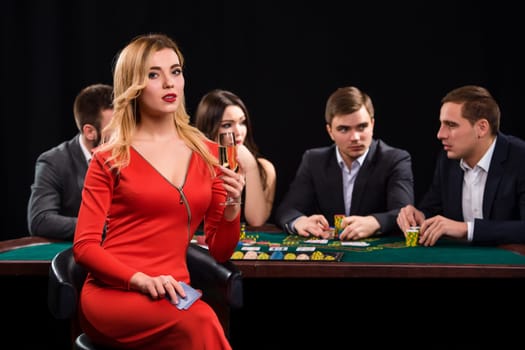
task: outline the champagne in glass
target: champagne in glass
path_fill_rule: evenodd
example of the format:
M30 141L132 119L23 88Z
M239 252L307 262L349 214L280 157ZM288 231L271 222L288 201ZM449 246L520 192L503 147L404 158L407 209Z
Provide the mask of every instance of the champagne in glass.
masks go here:
M236 171L238 170L237 157L237 150L235 140L235 135L231 131L226 133L221 133L219 136L219 160L222 165Z
M219 161L221 165L235 171L239 170L238 169L237 154L237 149L235 140L235 136L233 132L227 132L219 134ZM226 205L241 204L233 200L229 196L224 204Z

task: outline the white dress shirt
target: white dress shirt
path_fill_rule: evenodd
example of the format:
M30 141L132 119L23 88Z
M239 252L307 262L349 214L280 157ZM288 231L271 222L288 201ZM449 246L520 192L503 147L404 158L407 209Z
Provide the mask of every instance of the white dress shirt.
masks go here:
M464 172L462 194L462 204L463 216L468 228L467 235L468 242L473 240L474 222L476 218L483 219L483 198L487 176L495 146L495 139L494 141L487 151L477 164L473 168L469 167L461 158L460 166Z
M343 159L337 146L336 148L336 154L337 160L342 172L343 189L344 193L345 215L348 216L350 215L352 196L353 189L356 177L365 159L369 149L361 156L352 162L351 168L349 169Z

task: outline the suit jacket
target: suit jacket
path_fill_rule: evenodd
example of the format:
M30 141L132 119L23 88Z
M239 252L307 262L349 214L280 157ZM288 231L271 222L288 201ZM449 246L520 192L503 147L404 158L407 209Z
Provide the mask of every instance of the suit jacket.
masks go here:
M414 202L414 185L411 157L407 151L392 147L380 140L373 139L369 151L356 177L353 191L350 215L373 215L379 222L381 232L388 232L397 229L396 218L400 208ZM345 214L344 197L341 168L337 162L336 151L336 144L331 146L307 150L303 156L295 177L277 209L275 215L277 224L287 231L292 232L288 224L299 216L306 215L323 214L333 227L334 214Z
M482 244L525 243L525 142L515 137L499 133L497 139L488 174L483 197L483 219L474 219L473 243ZM460 168L459 160L448 159L445 151L441 151L438 157L432 183L428 191L423 198L419 206L427 218L437 215L441 215L450 219L458 221L464 221L462 207L462 188L464 171Z
M78 212L80 207L84 178L87 171L87 163L79 142L79 133L70 140L64 142L41 154L37 159L35 166L34 182L31 186L31 193L28 204L27 211L28 228L31 235L62 239L72 240L74 235Z

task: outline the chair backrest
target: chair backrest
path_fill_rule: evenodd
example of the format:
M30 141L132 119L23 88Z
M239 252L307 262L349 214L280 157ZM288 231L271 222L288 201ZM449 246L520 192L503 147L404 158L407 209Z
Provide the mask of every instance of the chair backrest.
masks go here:
M48 291L48 306L51 313L56 319L70 319L75 315L78 301L78 294L81 289L87 274L84 268L76 263L73 256L72 247L58 253L52 260L49 272Z
M192 243L189 247L187 253L187 263L190 274L192 286L203 291L203 299L209 302L213 301L223 303L234 309L242 308L243 302L243 292L242 275L238 267L230 261L219 263L210 255L207 249Z

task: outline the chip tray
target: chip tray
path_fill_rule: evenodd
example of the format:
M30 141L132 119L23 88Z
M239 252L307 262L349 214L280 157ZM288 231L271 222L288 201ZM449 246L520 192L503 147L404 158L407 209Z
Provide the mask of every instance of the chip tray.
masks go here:
M259 251L249 250L245 251L237 250L231 255L231 260L258 260L281 261L285 260L292 261L324 261L329 262L340 261L344 253L340 252L323 252L319 250L311 251L275 251L271 252L267 251Z

